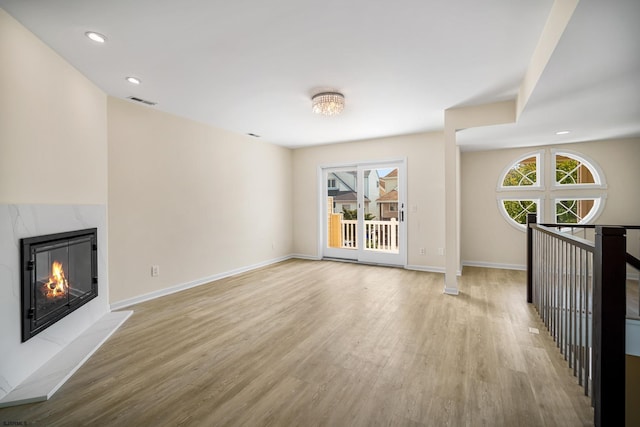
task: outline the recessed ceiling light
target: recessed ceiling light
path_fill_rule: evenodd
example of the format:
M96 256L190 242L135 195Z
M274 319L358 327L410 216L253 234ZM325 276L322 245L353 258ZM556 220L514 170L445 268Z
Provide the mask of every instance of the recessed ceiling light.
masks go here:
M137 85L139 85L141 82L138 78L129 76L131 77L126 77L126 80L130 83Z
M103 35L95 32L89 31L84 34L88 37L88 38L96 42L101 43L105 43L106 39L107 38Z
M565 135L570 133L570 131L568 130L562 130L564 131L560 131L556 132L556 135Z

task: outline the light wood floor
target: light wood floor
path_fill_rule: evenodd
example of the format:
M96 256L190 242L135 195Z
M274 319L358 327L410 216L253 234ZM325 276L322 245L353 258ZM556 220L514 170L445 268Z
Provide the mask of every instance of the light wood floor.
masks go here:
M460 281L460 296L443 295L443 276L439 274L328 261L292 260L134 306L134 315L46 402L0 409L0 423L26 421L30 425L53 426L406 426L593 426L593 410L532 306L526 304L525 272L467 267ZM540 329L540 334L530 333L529 327Z

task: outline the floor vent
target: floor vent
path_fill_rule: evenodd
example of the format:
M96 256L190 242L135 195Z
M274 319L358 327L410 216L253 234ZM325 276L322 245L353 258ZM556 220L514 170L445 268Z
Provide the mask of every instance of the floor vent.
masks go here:
M155 105L158 103L146 100L136 97L131 96L126 99L129 99L138 102L143 103L149 105Z

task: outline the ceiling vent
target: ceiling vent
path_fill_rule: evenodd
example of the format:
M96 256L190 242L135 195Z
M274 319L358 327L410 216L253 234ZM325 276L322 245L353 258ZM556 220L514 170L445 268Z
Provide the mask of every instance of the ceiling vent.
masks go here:
M126 99L129 99L138 102L143 103L149 105L155 105L158 103L139 98L137 97L131 96Z

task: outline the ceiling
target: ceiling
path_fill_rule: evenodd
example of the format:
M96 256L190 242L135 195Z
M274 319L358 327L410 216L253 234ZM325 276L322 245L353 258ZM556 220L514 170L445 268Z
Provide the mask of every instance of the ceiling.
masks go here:
M134 0L0 0L0 6L109 95L120 98L135 97L157 103L153 108L242 134L254 134L269 142L290 148L442 130L445 109L515 99L554 0L400 0L393 2L378 0L331 0L309 2L298 0ZM640 136L640 0L581 0L517 123L462 130L457 137L463 151L636 136ZM343 92L347 103L343 114L333 117L316 116L311 110L311 96L326 89ZM83 36L87 30L105 34L107 42L99 45ZM127 75L141 79L140 86L126 82ZM572 130L569 135L557 136L555 131Z

